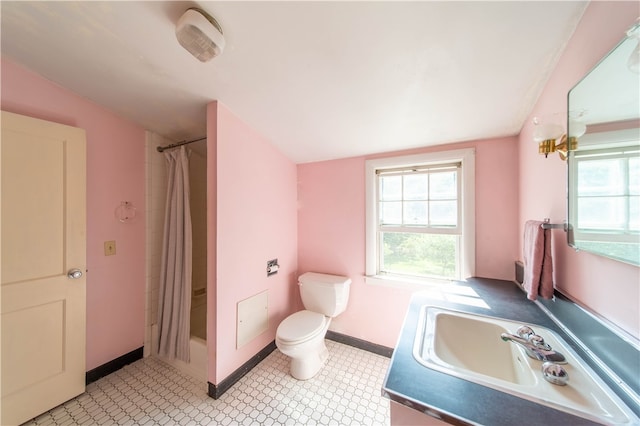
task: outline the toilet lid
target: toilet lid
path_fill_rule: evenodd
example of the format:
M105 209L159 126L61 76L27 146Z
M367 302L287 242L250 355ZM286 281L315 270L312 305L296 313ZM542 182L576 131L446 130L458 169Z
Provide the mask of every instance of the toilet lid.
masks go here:
M305 340L322 331L326 320L324 315L315 312L304 310L295 313L286 318L278 327L277 332L277 336L280 340L290 342Z

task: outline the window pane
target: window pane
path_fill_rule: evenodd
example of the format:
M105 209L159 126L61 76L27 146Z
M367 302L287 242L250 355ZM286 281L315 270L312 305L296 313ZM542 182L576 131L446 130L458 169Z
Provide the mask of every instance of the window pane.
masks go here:
M398 225L402 224L402 202L380 202L380 224L385 225Z
M430 225L435 226L457 226L457 201L432 201L429 205Z
M640 232L640 196L633 196L629 198L629 228L631 231Z
M385 201L394 201L402 199L402 176L386 176L380 178L380 200Z
M380 272L410 275L451 278L455 278L456 272L457 246L458 236L452 235L426 234L396 233L382 233L382 250Z
M456 178L457 172L453 171L448 172L432 173L430 176L430 199L457 199L457 189Z
M427 208L427 201L411 201L404 203L404 224L409 225L428 225Z
M578 198L578 223L577 225L579 229L597 229L620 230L624 229L625 213L625 203L624 197L598 197L594 198Z
M428 200L428 174L412 174L410 175L404 175L404 200Z
M629 158L629 193L632 195L640 195L640 157Z
M578 196L617 195L624 195L624 183L623 168L621 162L624 160L618 159L609 159L605 160L585 161L578 163Z

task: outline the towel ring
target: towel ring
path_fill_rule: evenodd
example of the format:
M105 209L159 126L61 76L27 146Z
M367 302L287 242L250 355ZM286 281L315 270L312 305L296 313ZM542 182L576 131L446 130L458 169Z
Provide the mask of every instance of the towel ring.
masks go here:
M137 210L131 202L126 201L122 201L120 205L115 209L115 216L120 222L125 223L130 223L135 219Z

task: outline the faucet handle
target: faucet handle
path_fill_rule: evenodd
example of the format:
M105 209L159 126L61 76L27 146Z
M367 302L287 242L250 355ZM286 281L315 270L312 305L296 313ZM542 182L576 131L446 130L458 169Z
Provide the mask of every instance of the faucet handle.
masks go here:
M552 349L551 346L544 341L544 338L538 335L535 334L529 337L529 342L534 346L539 349L546 350L544 351L549 351Z
M536 334L535 333L531 327L524 325L522 326L521 326L516 330L516 334L520 337L527 340L532 336Z
M568 372L561 366L552 362L544 362L542 365L542 371L544 379L555 385L564 386L568 384L569 378Z
M546 350L551 350L551 346L547 344L544 340L544 338L539 335L537 335L531 327L524 325L516 329L516 334L520 337L528 341L535 347L539 349Z

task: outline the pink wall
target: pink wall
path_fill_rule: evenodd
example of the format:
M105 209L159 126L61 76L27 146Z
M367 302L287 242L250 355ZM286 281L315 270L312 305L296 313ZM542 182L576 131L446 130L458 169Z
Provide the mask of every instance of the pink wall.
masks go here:
M208 165L209 192L209 306L208 331L209 353L209 382L217 384L275 338L275 330L282 319L301 306L296 282L299 272L314 271L346 275L353 279L348 310L332 322L332 330L390 347L395 345L410 295L408 290L369 285L364 282L365 257L364 163L368 156L296 166L221 104L213 102L208 108ZM141 346L144 340L144 228L144 129L36 75L2 57L2 109L83 128L87 131L87 267L87 370L96 367ZM531 137L531 117L566 110L566 93L620 38L639 13L637 2L592 2L519 137L456 144L375 156L377 157L471 147L476 147L476 275L513 280L513 261L521 256L522 223L529 218L561 221L566 218L566 164L552 156L548 159L538 155ZM638 337L639 333L640 268L568 249L562 231L554 231L554 252L556 263L557 286ZM269 330L240 349L236 349L236 303L265 290L269 290ZM114 220L113 209L123 200L134 202L140 212L136 223L124 225ZM282 270L273 277L266 278L266 261L278 257ZM117 240L117 256L103 257L103 241Z
M275 339L276 328L283 319L292 312L297 300L297 223L296 166L263 137L255 132L220 103L214 102L208 106L208 124L213 122L215 126L217 184L216 209L217 254L215 283L209 281L209 288L215 285L216 301L215 324L210 317L208 339L216 341L215 356L209 359L209 382L217 384ZM236 315L237 303L268 289L268 305L269 329L241 348L236 349ZM266 274L267 260L278 258L280 271L269 278Z
M522 224L528 219L539 219L549 216L553 221L561 223L567 216L566 198L567 176L566 163L559 160L555 154L546 159L537 153L537 146L532 140L532 121L533 116L567 111L567 93L592 67L624 37L625 32L640 14L639 2L591 2L581 21L520 135L520 189L519 244L521 248L523 229ZM583 252L577 252L567 246L565 234L561 231L554 231L555 280L557 287L636 337L640 337L640 268Z
M142 346L144 342L145 282L145 201L144 193L145 165L144 149L145 135L144 129L115 115L111 112L50 82L3 57L1 67L1 101L3 110L86 129L87 143L87 361L86 369L90 370ZM131 201L138 209L136 222L123 225L114 218L114 211L121 201ZM116 240L117 254L109 257L103 256L103 243L108 240Z
M365 268L365 162L370 156L298 165L298 191L299 203L298 226L299 273L314 271L349 276L352 280L348 310L332 321L331 330L390 347L395 345L411 294L411 290L366 284L364 280ZM516 137L446 145L432 148L391 153L375 156L375 158L474 147L476 151L476 275L480 276L513 280L518 224L517 206L518 152Z

